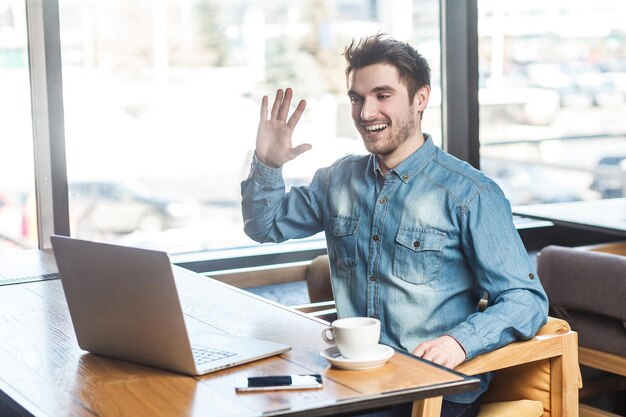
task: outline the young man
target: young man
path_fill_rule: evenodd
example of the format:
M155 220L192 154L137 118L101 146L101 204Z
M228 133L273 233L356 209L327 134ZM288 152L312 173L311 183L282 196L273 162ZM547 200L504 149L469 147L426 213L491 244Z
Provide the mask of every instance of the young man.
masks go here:
M259 242L279 242L325 231L331 270L333 290L339 317L370 316L380 319L382 327L381 342L405 350L452 369L465 360L500 347L514 340L532 337L547 320L547 299L512 221L510 206L499 187L478 170L435 147L430 136L421 132L421 120L430 95L430 71L426 60L407 44L377 34L352 43L345 50L348 95L352 104L352 118L370 155L346 157L318 171L308 186L294 187L286 194L280 171L284 164L310 148L308 144L292 147L291 136L307 103L300 101L292 115L287 119L293 91L278 90L268 118L268 97L263 98L254 159L249 177L242 184L244 227L250 237ZM478 397L488 386L490 375L481 375L480 391L449 396L444 400L442 416L470 416L478 413ZM488 297L488 307L481 313L476 305L485 293Z

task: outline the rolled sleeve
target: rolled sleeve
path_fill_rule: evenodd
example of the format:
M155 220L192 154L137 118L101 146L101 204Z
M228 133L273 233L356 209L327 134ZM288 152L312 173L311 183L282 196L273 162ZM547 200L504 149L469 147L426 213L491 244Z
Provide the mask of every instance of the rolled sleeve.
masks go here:
M272 168L267 166L260 162L255 154L254 154L251 165L249 175L247 180L256 180L259 184L267 186L271 186L279 182L282 182L282 167L276 168Z

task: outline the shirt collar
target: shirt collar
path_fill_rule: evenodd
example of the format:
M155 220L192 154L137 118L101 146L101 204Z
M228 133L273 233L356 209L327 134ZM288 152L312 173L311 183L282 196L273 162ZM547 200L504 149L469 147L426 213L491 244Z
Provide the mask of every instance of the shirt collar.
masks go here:
M436 149L431 137L429 134L423 133L425 141L415 152L408 157L397 166L389 171L390 172L398 176L402 181L406 183L411 180L414 176L426 166L431 159ZM372 154L370 157L370 162L374 178L379 178L383 177L379 162L376 156Z
M372 168L372 172L374 179L378 179L383 177L383 174L378 160L376 156L372 154L370 154L370 163Z

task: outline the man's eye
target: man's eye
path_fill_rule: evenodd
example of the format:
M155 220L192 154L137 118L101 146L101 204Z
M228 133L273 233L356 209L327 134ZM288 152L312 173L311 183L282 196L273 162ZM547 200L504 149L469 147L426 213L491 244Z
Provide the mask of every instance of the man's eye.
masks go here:
M392 96L388 94L382 94L377 97L381 100L385 100L390 98Z
M358 97L350 97L350 102L353 104L358 104L360 102L360 98Z

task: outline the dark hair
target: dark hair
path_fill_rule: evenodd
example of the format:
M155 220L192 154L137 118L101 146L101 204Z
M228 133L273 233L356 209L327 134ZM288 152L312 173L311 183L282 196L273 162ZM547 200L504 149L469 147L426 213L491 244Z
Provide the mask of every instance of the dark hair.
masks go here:
M387 63L392 65L398 70L400 80L407 88L411 105L417 91L424 86L430 86L430 68L426 59L407 43L401 42L388 37L383 33L362 38L356 43L354 39L345 49L344 54L346 61L346 79L353 70L379 63Z

